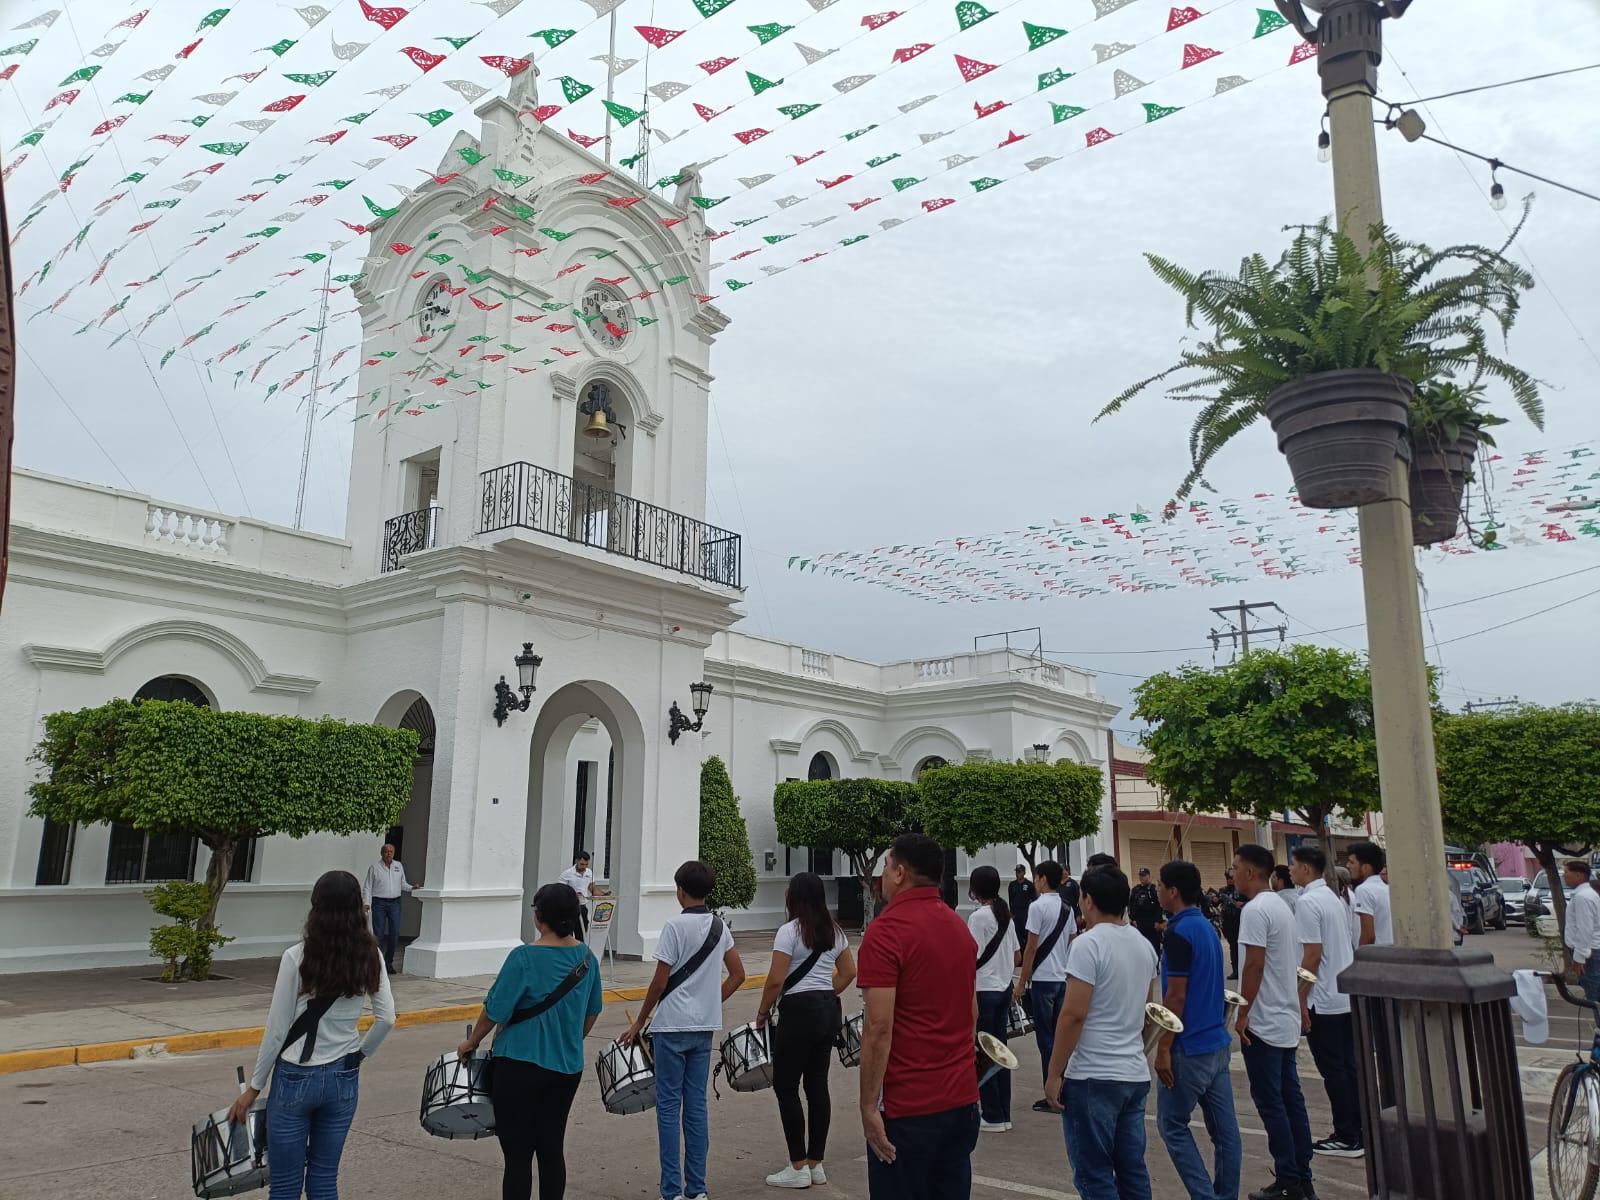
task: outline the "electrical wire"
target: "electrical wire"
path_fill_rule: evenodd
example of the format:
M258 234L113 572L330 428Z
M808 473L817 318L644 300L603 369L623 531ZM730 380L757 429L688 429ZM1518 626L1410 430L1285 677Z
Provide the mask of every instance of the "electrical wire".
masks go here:
M1600 589L1596 589L1537 611L1513 618L1495 625L1436 643L1436 647L1450 644L1499 630L1507 627L1548 613L1596 596L1600 596Z
M20 339L17 343L17 349L27 358L47 386L82 429L90 440L116 472L130 491L137 491L135 486L116 460L99 440L90 427L82 418Z
M1542 73L1499 82L1460 89L1425 97L1419 97L1411 102L1419 104L1481 92L1593 70L1600 69L1600 62L1578 67Z
M1445 147L1460 155L1471 157L1490 165L1497 171L1511 172L1558 188L1579 196L1600 202L1600 195L1585 190L1510 164L1499 158L1466 149L1443 139L1424 132L1419 135L1419 140L1428 141Z

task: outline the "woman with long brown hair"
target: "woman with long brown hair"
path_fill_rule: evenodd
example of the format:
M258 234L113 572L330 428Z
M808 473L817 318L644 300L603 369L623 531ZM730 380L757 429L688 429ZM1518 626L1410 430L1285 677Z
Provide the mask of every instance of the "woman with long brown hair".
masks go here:
M359 1067L395 1025L395 1009L381 953L366 921L360 884L351 873L336 869L321 876L314 887L302 941L283 952L260 1050L250 1084L233 1104L229 1119L241 1123L271 1074L273 1082L266 1107L270 1200L336 1200L338 1163L357 1106ZM356 1025L369 1001L375 1019L364 1037Z
M780 1010L770 1032L774 1087L791 1165L767 1177L766 1182L774 1187L803 1188L827 1182L823 1164L831 1115L828 1073L842 1017L839 996L855 978L856 970L847 939L828 911L824 881L813 872L801 872L792 878L785 898L788 921L776 934L767 980L758 1008L757 1028L767 1028L776 1004ZM804 1109L799 1096L803 1079L806 1101Z

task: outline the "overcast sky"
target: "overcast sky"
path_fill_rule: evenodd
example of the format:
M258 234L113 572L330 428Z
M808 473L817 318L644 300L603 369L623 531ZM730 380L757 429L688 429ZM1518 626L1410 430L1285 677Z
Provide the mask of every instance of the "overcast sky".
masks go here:
M706 170L705 194L731 197L711 222L766 218L716 244L719 260L780 231L795 239L713 272L718 305L734 319L715 349L708 517L745 535L748 632L880 660L970 648L974 635L1038 624L1047 648L1102 672L1101 690L1123 703L1136 677L1195 657L1220 603L1276 600L1299 632L1359 622L1360 578L1355 569L1285 582L1039 603L942 606L787 568L788 557L1013 529L1046 517L1160 506L1185 469L1189 411L1154 397L1097 426L1091 416L1124 385L1170 363L1183 333L1181 304L1151 277L1140 255L1153 250L1190 267L1233 267L1244 252L1281 248L1283 224L1317 219L1331 208L1331 177L1314 153L1321 105L1313 64L1286 69L1287 34L1251 41L1255 4L1214 2L1194 28L1164 33L1166 4L1139 0L1097 22L1091 0L988 4L998 16L952 42L944 0L926 0L880 31L862 31L860 0L816 12L803 0L749 0L703 24L687 0L624 0L619 23L691 30L651 60L649 78L695 85L653 109L657 129L684 136L652 156L653 175L733 150ZM276 522L292 519L302 424L293 399L232 386L231 362L207 379L200 361L266 323L247 314L160 369L160 352L194 333L235 296L269 285L293 254L343 235L321 207L143 336L107 349L121 322L73 334L165 261L179 268L128 305L135 327L187 279L219 264L175 253L199 220L304 151L307 139L384 100L368 89L417 81L358 131L426 135L349 188L390 204L470 118L470 104L442 87L452 77L506 87L470 54L528 54L532 31L556 24L583 32L541 61L540 101L560 103L559 74L603 84L604 25L578 0L522 5L424 79L395 52L403 43L448 49L435 35L475 32L493 16L483 4L430 0L387 35L343 1L312 31L290 7L240 6L123 131L119 129L15 249L17 276L24 279L74 235L123 174L163 148L147 137L207 108L193 101L233 70L340 71L303 106L119 256L102 284L83 284L56 314L32 316L114 247L147 199L176 196L177 157L97 223L84 248L23 297L17 464ZM1503 694L1547 702L1595 696L1597 597L1476 637L1462 637L1595 590L1600 571L1469 604L1462 601L1600 565L1600 544L1582 543L1452 559L1420 555L1431 618L1448 703ZM0 0L0 41L41 40L0 94L0 161L10 163L62 77L87 61L106 66L5 185L12 226L82 152L133 74L172 60L212 4L162 2L136 31L110 31L138 7L111 0L79 6L49 29L11 31L52 4ZM1548 383L1544 434L1515 419L1499 436L1508 453L1600 438L1595 379L1600 375L1600 203L1503 172L1508 195L1537 194L1518 252L1540 278L1511 341L1509 357ZM1393 101L1600 61L1600 5L1593 0L1422 0L1390 26L1380 91ZM1600 193L1592 114L1600 97L1600 71L1426 104L1430 133L1550 177ZM1486 166L1379 131L1386 217L1402 234L1434 243L1500 242L1516 212L1490 209ZM307 525L341 534L351 425L339 411L317 425ZM1210 478L1223 496L1286 488L1289 474L1263 425L1222 453ZM899 195L877 178L881 204L858 215L815 181L841 173L855 154L904 152L892 168L924 181ZM373 148L336 146L236 219L213 257ZM1058 64L1078 73L1059 95L1120 136L1085 153L1082 124L1051 125L1027 81ZM251 137L224 123L299 87L264 77L204 130L220 139ZM1019 56L1017 18L1074 30L1066 40ZM960 86L950 52L1002 64L993 76ZM596 134L602 119L593 96L552 123ZM1186 110L1134 130L1127 108L1146 100ZM1119 65L1151 84L1105 107ZM1190 41L1225 53L1179 74L1176 55ZM960 202L884 233L882 217L912 217L934 195ZM328 50L329 37L377 45L347 65ZM770 116L774 104L827 100L801 122ZM744 27L774 20L796 28L759 47ZM891 49L936 42L924 58L885 71ZM408 114L443 106L459 115L432 132ZM839 98L829 84L857 71L882 76ZM976 121L972 105L1012 97L1016 111ZM695 64L720 52L742 62L710 79ZM828 257L769 277L759 272L832 246ZM727 132L765 124L774 134L742 148ZM1216 77L1235 71L1250 84L1209 100ZM280 60L255 50L286 35L303 44ZM753 98L739 68L785 84ZM1103 65L1091 47L1121 40L1136 48ZM643 87L642 64L620 77L618 100ZM876 122L883 128L847 149L837 134ZM806 66L793 42L838 52ZM740 109L703 124L689 104ZM781 174L799 156L826 145L828 158ZM983 158L945 175L943 157L956 152ZM361 249L352 240L334 270L356 271ZM967 182L980 174L1007 180L979 196ZM128 42L104 61L88 52L123 35ZM1018 148L994 150L1008 130L1030 135ZM644 44L629 32L618 51L639 58ZM286 312L294 281L267 299ZM1021 166L1036 155L1062 159L1034 172ZM859 230L874 236L844 250L837 240ZM899 106L926 94L939 98L902 115ZM1363 646L1359 627L1336 638Z

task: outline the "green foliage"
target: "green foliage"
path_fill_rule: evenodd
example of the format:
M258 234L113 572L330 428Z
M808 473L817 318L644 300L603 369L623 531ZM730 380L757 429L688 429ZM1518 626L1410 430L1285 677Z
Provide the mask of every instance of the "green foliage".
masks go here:
M1277 651L1255 651L1214 672L1190 663L1176 672L1153 675L1135 688L1135 716L1154 724L1143 740L1151 755L1146 771L1177 811L1204 812L1228 808L1268 822L1288 810L1303 813L1306 823L1321 831L1325 819L1337 812L1354 821L1378 806L1378 781L1369 672L1358 655L1337 649L1298 645Z
M1447 380L1423 386L1417 390L1410 409L1410 437L1413 445L1434 445L1445 447L1457 442L1464 433L1474 434L1481 445L1494 446L1496 442L1487 431L1489 427L1505 424L1505 420L1488 412L1483 403L1484 388L1481 384L1459 385Z
M790 781L778 785L774 791L773 808L778 838L788 846L832 847L846 854L868 892L876 864L898 835L920 828L918 786L907 782L857 778L836 780Z
M1050 763L971 762L924 771L918 780L924 832L944 846L961 848L970 854L990 845L1013 844L1029 852L1034 845L1060 845L1089 835L1099 830L1104 783L1100 769L1069 761Z
M1532 275L1502 254L1476 245L1455 245L1439 251L1394 237L1380 225L1371 229L1372 247L1364 256L1352 238L1331 228L1327 220L1298 228L1289 248L1274 264L1258 253L1243 260L1236 276L1220 271L1191 272L1155 254L1145 256L1157 276L1184 297L1188 326L1197 328L1197 316L1210 327L1209 336L1182 350L1176 364L1125 389L1098 416L1114 412L1150 385L1182 372L1191 376L1168 391L1170 397L1201 403L1190 433L1191 468L1177 491L1179 499L1189 494L1221 447L1262 415L1268 396L1282 384L1322 372L1343 369L1375 369L1397 375L1420 387L1460 377L1472 385L1487 377L1505 381L1528 419L1542 429L1543 411L1536 380L1491 351L1489 327L1505 336L1518 315L1521 293L1533 287Z
M707 904L714 910L747 908L756 896L757 884L747 827L725 766L720 758L713 755L702 764L700 780L699 858L715 870L715 883Z
M165 961L162 979L169 982L184 978L199 981L208 980L215 950L235 939L221 934L214 928L201 924L211 912L211 897L206 883L174 881L161 884L145 893L156 915L172 917L174 924L152 927L150 939L151 956Z

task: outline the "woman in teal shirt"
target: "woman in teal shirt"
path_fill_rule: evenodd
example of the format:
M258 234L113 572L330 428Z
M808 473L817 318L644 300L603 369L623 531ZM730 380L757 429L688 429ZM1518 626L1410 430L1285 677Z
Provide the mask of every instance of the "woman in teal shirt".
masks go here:
M497 1135L504 1157L502 1200L531 1200L534 1157L538 1159L540 1200L562 1200L565 1188L564 1136L569 1113L582 1076L585 1038L603 1008L600 969L590 950L575 938L580 919L578 895L563 883L542 886L532 900L538 940L511 951L489 992L474 1029L458 1051L464 1057L474 1052L492 1028L507 1021L517 1009L531 1007L547 997L586 959L589 969L573 988L541 1014L502 1029L491 1048L495 1060L491 1088Z

